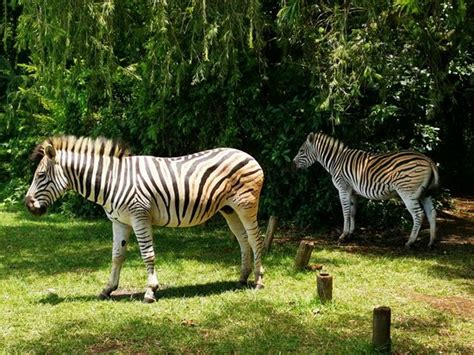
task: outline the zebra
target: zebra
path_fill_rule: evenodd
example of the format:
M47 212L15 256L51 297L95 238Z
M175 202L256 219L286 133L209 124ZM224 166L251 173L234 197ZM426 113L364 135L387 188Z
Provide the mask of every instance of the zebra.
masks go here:
M432 160L421 153L409 151L402 151L393 153L373 154L364 151L348 148L339 140L320 132L318 133L310 133L293 160L293 167L297 169L307 168L317 161L331 174L333 183L338 190L343 213L344 223L343 231L339 238L340 243L353 233L355 228L356 194L372 200L382 200L398 195L402 199L413 219L413 226L409 239L405 245L408 249L415 241L420 229L424 212L428 219L430 227L430 235L429 248L433 245L436 238L436 214L431 195L439 185L438 168Z
M68 136L49 137L38 145L32 154L32 158L39 161L31 184L25 198L27 210L36 215L43 215L49 206L70 189L104 208L108 219L112 221L113 233L112 266L108 283L99 295L101 299L109 298L112 291L118 289L120 274L130 234L133 229L137 239L141 255L147 269L147 285L143 302L155 302L154 292L160 287L155 270L155 258L152 225L168 227L186 227L198 225L206 221L218 212L222 214L240 246L241 258L240 286L246 285L252 268L251 262L253 252L255 283L255 289L263 288L262 241L259 232L257 216L260 194L264 179L263 170L256 160L247 153L231 148L218 148L178 157L169 158L133 155L121 144L109 139Z

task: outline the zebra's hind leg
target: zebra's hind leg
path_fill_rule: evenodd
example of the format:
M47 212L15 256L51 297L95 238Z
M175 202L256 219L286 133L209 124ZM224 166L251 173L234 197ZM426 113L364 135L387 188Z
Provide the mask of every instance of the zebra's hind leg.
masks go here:
M263 240L259 234L259 228L257 218L257 208L243 208L237 212L242 224L244 227L247 234L249 244L253 252L254 260L255 286L256 289L260 289L264 287L263 281L264 269L262 263L262 258Z
M248 277L251 271L251 255L252 251L249 243L246 231L236 212L229 207L229 208L225 210L221 210L221 213L226 220L228 225L232 232L235 236L240 246L241 252L241 270L239 282L240 287L246 286Z
M141 255L147 269L147 286L143 301L146 303L153 303L156 299L154 293L159 287L158 279L155 270L155 256L153 242L153 232L151 222L149 216L145 216L141 217L136 217L132 223L134 232L136 236L139 246Z
M423 210L418 200L419 199L409 197L404 195L400 195L405 204L408 210L412 216L413 221L413 225L411 233L408 242L404 245L408 248L414 243L418 235L421 225L423 217Z
M109 297L112 291L116 290L118 288L121 269L125 258L126 249L130 234L131 230L130 226L123 224L119 222L114 221L112 222L113 230L113 236L112 259L112 268L109 280L106 286L102 291L99 296L100 299L105 299Z
M421 203L423 207L425 214L426 215L429 222L430 228L430 240L428 246L428 247L432 247L436 239L436 210L433 205L433 202L431 196L427 196L427 197L422 198Z

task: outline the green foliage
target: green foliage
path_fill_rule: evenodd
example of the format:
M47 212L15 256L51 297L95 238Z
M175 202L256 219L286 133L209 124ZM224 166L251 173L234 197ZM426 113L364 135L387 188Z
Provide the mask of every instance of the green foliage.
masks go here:
M457 192L472 193L474 140L472 110L466 109L473 102L472 79L474 68L472 62L473 33L466 2L403 0L393 2L369 0L308 2L300 0L275 1L265 0L225 1L188 0L164 1L57 1L46 4L36 1L22 2L4 0L0 26L2 49L0 61L0 197L18 201L30 179L34 164L26 163L29 152L43 138L54 134L101 135L126 141L135 153L174 156L219 146L239 147L255 156L265 170L266 180L262 202L262 216L277 214L284 221L301 225L339 222L340 206L327 173L316 167L298 174L289 171L289 162L308 133L317 130L333 133L353 147L376 151L415 149L426 152L439 162L443 184ZM60 209L88 215L97 213L92 207L79 208L75 200L68 200ZM369 220L373 212L361 209Z

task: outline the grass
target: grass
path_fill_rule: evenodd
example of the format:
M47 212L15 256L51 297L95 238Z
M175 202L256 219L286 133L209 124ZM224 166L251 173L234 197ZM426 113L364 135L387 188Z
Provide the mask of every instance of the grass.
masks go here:
M240 261L239 248L226 229L212 225L187 229L156 229L155 240L158 274L164 289L158 292L159 301L150 305L141 303L146 278L136 241L130 244L122 275L119 296L110 301L99 301L96 297L107 280L110 267L111 227L110 222L75 220L57 214L34 219L22 210L9 210L3 207L0 212L0 353L23 352L47 353L108 352L194 352L214 353L219 352L260 353L290 352L307 353L371 353L371 325L372 309L379 304L392 307L392 350L397 353L474 353L474 329L472 325L472 313L458 312L447 303L452 298L472 306L474 291L472 280L473 260L470 246L462 246L429 252L420 250L407 252L399 247L357 250L338 247L329 243L318 244L312 255L311 263L321 263L334 277L334 301L328 304L321 304L315 295L315 272L294 272L293 260L297 247L297 242L275 243L271 254L265 258L266 288L257 292L251 289L238 290L233 286L238 277Z

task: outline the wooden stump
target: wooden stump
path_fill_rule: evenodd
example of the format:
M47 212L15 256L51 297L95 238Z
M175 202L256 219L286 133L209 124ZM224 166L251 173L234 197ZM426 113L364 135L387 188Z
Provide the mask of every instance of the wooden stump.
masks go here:
M372 341L374 348L377 352L390 353L391 351L390 327L391 317L391 309L388 307L383 306L374 308L373 313L373 334Z
M332 300L332 296L333 280L332 276L328 274L330 273L324 272L322 272L317 275L317 292L321 302L325 303L324 302Z
M314 244L315 243L303 240L300 243L295 259L295 268L298 270L303 270L307 266L311 256L312 251L314 247Z
M264 242L264 254L266 254L270 252L271 246L275 232L277 227L278 219L276 216L270 216L270 217L265 237Z

